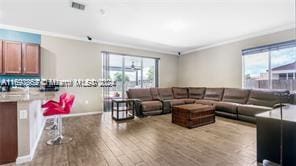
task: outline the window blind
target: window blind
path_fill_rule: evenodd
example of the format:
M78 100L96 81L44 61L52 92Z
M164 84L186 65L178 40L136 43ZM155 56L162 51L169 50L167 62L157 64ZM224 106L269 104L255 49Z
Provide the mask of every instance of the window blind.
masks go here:
M242 50L242 54L243 56L247 55L260 53L264 52L268 52L269 51L283 49L287 48L296 47L296 40L293 40L289 41L278 43L262 46L258 47L250 48Z

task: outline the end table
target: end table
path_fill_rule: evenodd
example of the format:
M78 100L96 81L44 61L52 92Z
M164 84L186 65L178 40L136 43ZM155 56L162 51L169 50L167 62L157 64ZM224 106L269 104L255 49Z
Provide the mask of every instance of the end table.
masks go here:
M135 100L131 99L112 99L112 119L116 120L117 121L130 119L134 119L135 115ZM114 113L115 111L115 115Z

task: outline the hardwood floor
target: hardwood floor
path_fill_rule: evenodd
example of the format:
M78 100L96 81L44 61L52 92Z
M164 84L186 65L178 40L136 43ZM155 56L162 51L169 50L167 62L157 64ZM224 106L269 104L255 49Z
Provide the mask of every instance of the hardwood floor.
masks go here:
M47 146L45 143L48 138L48 134L44 132L33 161L22 165L49 165L59 166L74 165L81 166L108 165L112 166L123 165L151 165L155 166L160 165L187 166L195 165L208 166L226 166L230 165L241 166L257 165L256 161L256 130L255 125L217 117L216 123L193 129L187 129L171 123L171 114L131 120L119 123L111 120L111 115L106 113L102 115L87 116L68 118L64 119L65 134L74 138L71 143L59 146Z

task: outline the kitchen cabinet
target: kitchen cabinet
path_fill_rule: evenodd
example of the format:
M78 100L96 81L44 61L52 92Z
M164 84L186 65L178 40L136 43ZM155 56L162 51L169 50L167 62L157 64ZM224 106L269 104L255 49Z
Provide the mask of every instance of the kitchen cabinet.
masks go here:
M24 44L26 43L22 44L22 68L23 74L34 75L36 75L40 73L40 50L39 45L35 44Z
M12 41L1 41L0 39L0 74L19 75L39 75L40 73L40 45L36 44L28 43L24 43Z
M3 68L2 63L3 63L2 61L3 57L2 59L3 56L3 52L2 54L3 50L2 52L3 45L2 47L3 44L1 43L3 43L1 39L0 42L0 74L4 73L3 72Z
M22 44L21 42L5 41L3 43L3 64L4 73L7 74L21 74L22 72Z
M15 102L10 102L4 103L6 102L0 102L0 165L12 162L15 162L18 155L18 139L17 124L17 103Z

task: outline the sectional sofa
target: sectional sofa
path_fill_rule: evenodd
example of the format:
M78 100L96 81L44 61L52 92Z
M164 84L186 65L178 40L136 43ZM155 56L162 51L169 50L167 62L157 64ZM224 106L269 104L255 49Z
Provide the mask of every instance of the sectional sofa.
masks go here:
M171 112L172 107L177 105L190 104L196 103L199 104L211 105L215 106L215 111L217 115L249 122L255 123L256 121L255 115L259 113L271 110L277 106L280 102L289 102L291 97L288 90L251 90L247 89L225 88L216 88L194 87L175 87L171 88L152 88L130 89L127 92L127 97L136 100L136 115L138 116L155 115L160 114L167 113Z

